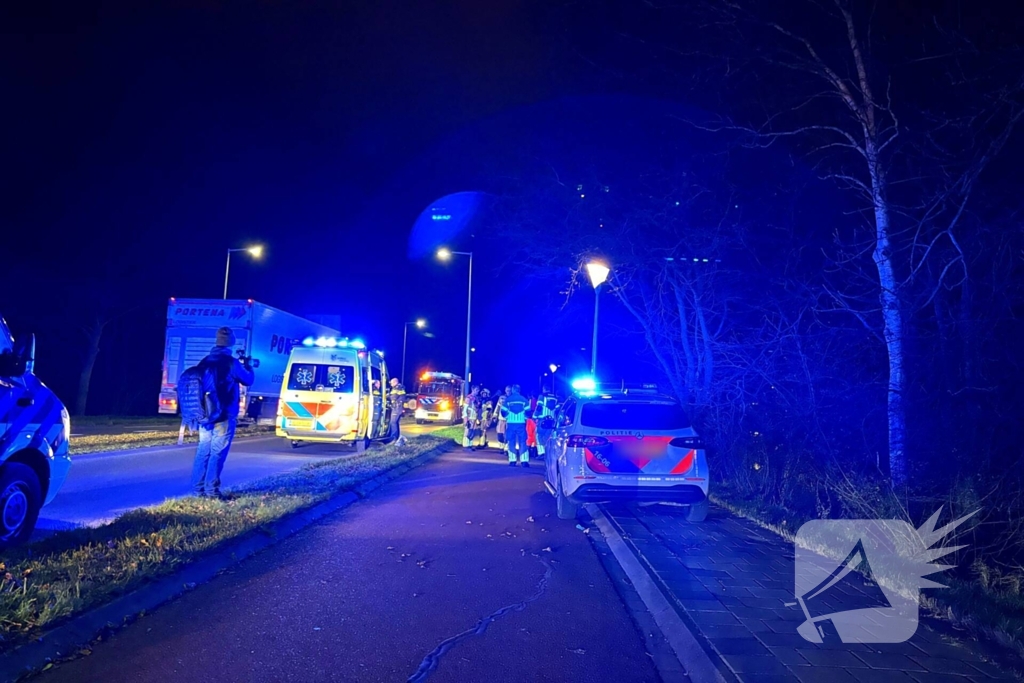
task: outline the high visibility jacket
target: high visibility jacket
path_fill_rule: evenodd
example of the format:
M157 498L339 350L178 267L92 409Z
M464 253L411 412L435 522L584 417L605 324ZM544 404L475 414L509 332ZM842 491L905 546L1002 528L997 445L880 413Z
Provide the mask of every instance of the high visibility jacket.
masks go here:
M466 401L463 407L463 420L466 421L476 422L479 418L479 410L478 405L472 397L467 397Z
M519 394L515 394L509 395L503 405L501 412L509 424L525 424L527 419L527 414L529 406L529 401Z
M538 400L534 415L534 419L538 421L551 416L554 414L554 408L556 404L556 399L552 396L543 396Z

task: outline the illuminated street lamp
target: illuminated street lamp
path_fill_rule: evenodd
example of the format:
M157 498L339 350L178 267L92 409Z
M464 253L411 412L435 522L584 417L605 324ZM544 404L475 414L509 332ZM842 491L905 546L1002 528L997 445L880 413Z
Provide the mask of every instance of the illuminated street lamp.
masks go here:
M423 329L427 326L427 321L421 318L414 321L404 323L403 345L402 362L402 367L401 380L404 386L406 366L406 351L409 325L415 325L419 329Z
M602 262L596 261L591 261L585 265L590 281L595 291L595 308L593 330L591 376L596 378L596 365L597 359L598 337L599 296L601 285L605 283L610 273L610 268Z
M466 330L465 373L464 381L462 387L462 397L465 398L471 379L470 355L471 353L471 315L472 293L472 276L473 252L464 252L452 251L447 248L443 247L437 250L437 258L442 261L450 261L454 255L464 256L468 256L469 260L468 277L467 311Z
M552 363L549 366L551 377L551 384L552 394L556 394L556 381L555 383L556 373L559 368L557 364Z
M227 250L227 256L224 283L223 298L225 301L228 296L228 284L230 268L231 256L232 252L247 252L252 258L257 259L261 258L263 251L263 245L255 245L250 247L230 249Z

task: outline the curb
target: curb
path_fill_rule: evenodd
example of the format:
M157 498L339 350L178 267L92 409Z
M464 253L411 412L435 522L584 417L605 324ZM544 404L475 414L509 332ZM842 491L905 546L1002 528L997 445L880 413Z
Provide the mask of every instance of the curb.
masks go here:
M71 453L72 460L99 457L140 453L144 451L173 450L190 448L194 450L197 445L193 442L182 444L157 444L137 446L126 448ZM273 433L236 436L235 440L241 442L251 442L266 439L277 439Z
M347 507L392 481L440 456L452 447L446 442L409 461L385 471L347 491L305 510L294 513L265 527L254 529L207 556L190 563L180 571L145 585L104 605L75 617L36 638L0 656L0 680L10 683L37 672L48 663L68 655L85 646L106 630L115 630L133 622L140 613L150 611L213 578L220 572L302 530L324 517Z
M623 536L613 521L609 518L595 505L588 505L586 509L605 538L612 553L648 610L691 681L698 681L702 683L730 683L738 680L716 653L705 646L696 626L680 607L654 572L648 570L644 559Z

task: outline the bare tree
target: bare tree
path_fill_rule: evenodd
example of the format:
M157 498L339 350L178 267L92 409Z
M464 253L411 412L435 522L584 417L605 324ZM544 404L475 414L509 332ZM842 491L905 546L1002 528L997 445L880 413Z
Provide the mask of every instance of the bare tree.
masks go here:
M848 283L862 282L861 258L872 262L871 287L852 295L848 286L831 291L835 308L852 314L881 339L887 355L888 468L895 486L907 483L906 318L920 302L917 293L926 274L932 274L926 305L938 290L966 280L959 230L978 178L1003 147L1024 113L1020 94L1023 81L995 84L961 35L938 32L949 51L940 54L936 47L889 69L874 53L873 6L851 0L794 0L787 2L762 2L758 0L706 0L695 15L688 8L678 19L698 22L703 44L673 51L689 59L717 58L713 72L726 89L735 80L748 102L733 108L736 115L694 123L705 130L739 133L749 146L766 147L781 142L814 158L819 174L853 193L855 210L862 211L867 231L842 244L836 260ZM961 93L951 110L923 110L899 98L923 69L933 86ZM677 6L658 6L657 11L676 12ZM873 289L873 305L862 296Z

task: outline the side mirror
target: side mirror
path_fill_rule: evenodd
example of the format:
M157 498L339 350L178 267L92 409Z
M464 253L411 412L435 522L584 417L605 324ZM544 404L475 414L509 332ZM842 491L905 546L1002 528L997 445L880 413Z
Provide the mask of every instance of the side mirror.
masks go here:
M25 374L32 373L34 368L35 338L34 334L30 334L27 338L21 339L15 342L12 351L0 354L0 376L9 377L20 377Z

